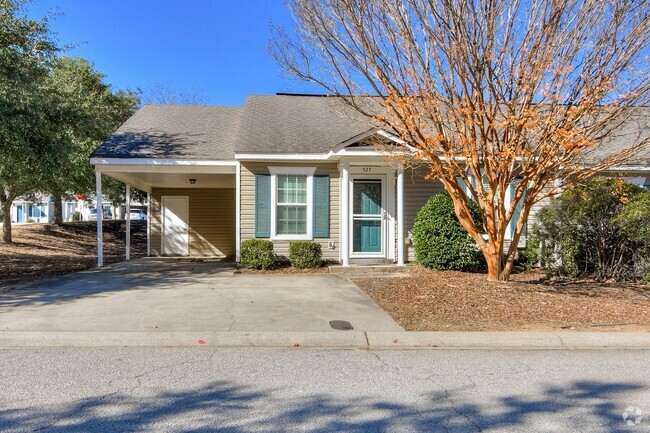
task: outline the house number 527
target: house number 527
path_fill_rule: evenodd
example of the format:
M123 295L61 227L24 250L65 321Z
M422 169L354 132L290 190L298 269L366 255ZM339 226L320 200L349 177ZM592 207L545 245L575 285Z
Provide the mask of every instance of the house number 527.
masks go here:
M371 167L363 167L362 170L363 173L370 173L371 171Z

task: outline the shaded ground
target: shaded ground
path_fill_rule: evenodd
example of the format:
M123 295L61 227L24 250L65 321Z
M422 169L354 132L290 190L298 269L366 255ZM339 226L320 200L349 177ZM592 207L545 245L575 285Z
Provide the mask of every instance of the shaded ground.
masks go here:
M44 432L51 433L106 432L281 433L288 432L347 433L509 433L530 432L577 433L647 432L650 426L650 351L565 351L401 350L217 349L201 348L191 349L76 349L0 350L0 390L0 429L3 433ZM634 425L638 412L643 417Z
M19 289L0 292L0 330L5 331L152 332L175 332L186 333L193 343L201 337L201 332L291 332L318 331L341 332L332 329L329 322L333 320L349 320L358 331L403 331L396 323L355 285L347 279L332 275L233 275L236 265L215 260L198 261L183 259L151 259L143 258L24 285Z
M0 242L0 289L9 287L13 284L59 275L95 267L97 263L96 238L96 222L70 222L59 226L52 224L34 224L13 226L13 244L9 245ZM125 221L104 221L104 263L112 263L124 260L125 248ZM131 257L136 258L146 255L146 221L132 221Z
M406 278L394 279L354 279L353 281L402 326L409 331L455 330L460 331L562 330L585 330L594 331L623 330L631 331L650 330L650 287L632 283L600 283L590 280L548 279L537 270L514 275L512 283L487 282L485 275L450 271L434 271L415 266Z

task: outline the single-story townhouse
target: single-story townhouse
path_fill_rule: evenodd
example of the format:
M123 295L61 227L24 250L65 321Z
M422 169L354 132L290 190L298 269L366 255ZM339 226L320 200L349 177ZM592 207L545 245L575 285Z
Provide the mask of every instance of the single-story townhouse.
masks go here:
M403 169L391 162L375 144L379 141L400 151L409 152L409 146L389 131L345 113L338 98L315 95L249 95L244 106L200 106L144 105L91 155L90 161L98 174L98 194L102 194L100 172L123 182L147 192L150 198L149 249L150 255L212 257L240 259L240 245L243 240L259 238L272 240L277 255L287 256L291 240L312 240L322 245L324 259L346 265L382 262L402 265L416 257L409 237L416 213L431 196L444 190L439 181L425 179L425 173L409 168ZM641 185L650 185L649 158L645 157L641 163L615 168L616 173Z

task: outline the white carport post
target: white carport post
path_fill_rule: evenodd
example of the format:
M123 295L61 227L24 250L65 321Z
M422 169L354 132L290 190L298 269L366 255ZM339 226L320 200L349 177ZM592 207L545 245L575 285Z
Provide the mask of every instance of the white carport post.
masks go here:
M398 227L397 232L397 266L405 266L404 248L405 244L404 233L404 172L403 168L398 168L397 185L397 223Z
M236 247L235 251L236 257L236 262L240 264L241 258L241 163L237 160L236 173Z
M130 184L126 184L126 207L125 211L126 231L126 237L125 242L126 248L125 257L126 261L130 261L130 250L131 232L130 209L130 203L131 189Z
M103 267L103 232L102 221L103 217L102 200L102 195L101 172L96 170L96 198L97 220L97 249L98 267Z
M349 194L349 164L345 163L341 165L342 175L340 215L340 231L341 235L340 244L340 251L342 266L346 267L350 266L349 257L349 207L350 203Z
M151 230L151 192L148 191L147 194L147 249L147 256L151 256L151 244L150 240Z

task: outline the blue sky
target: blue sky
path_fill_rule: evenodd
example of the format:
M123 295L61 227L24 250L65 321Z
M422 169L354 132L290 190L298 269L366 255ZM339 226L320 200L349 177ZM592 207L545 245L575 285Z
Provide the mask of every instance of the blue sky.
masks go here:
M219 105L242 105L249 93L270 94L278 92L323 93L318 87L284 77L275 61L266 51L271 34L269 27L270 23L289 26L292 18L281 0L36 0L29 6L30 16L41 17L51 11L61 13L53 21L51 27L62 44L76 45L67 54L73 56L81 56L95 63L95 68L106 75L106 81L119 89L149 88L162 85L183 93L197 94L205 103Z

